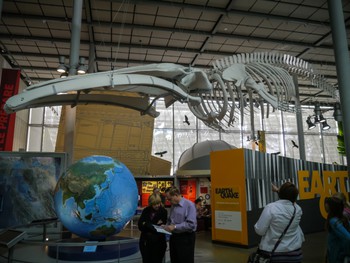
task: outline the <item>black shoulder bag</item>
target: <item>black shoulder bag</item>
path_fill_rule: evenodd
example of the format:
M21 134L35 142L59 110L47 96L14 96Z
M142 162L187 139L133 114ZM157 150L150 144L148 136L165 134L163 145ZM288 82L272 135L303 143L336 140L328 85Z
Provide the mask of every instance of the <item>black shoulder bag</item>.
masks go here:
M273 249L270 253L268 253L261 251L258 247L257 251L250 254L248 259L247 263L269 263L271 259L272 255L275 251L280 243L283 237L286 233L292 222L295 216L296 210L295 206L293 205L294 206L294 210L293 215L289 222L289 223L283 232L280 236Z

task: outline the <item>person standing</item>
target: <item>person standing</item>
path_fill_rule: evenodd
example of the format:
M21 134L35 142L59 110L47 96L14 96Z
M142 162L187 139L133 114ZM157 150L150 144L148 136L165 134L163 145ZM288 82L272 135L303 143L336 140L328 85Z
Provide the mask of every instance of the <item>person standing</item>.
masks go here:
M160 188L156 187L154 187L153 190L153 194L158 194L160 196L162 204L163 204L164 207L165 204L165 197L163 193L162 193Z
M207 209L205 209L202 205L202 199L200 198L198 198L194 201L196 209L196 213L197 219L201 218L207 215Z
M166 188L165 194L167 199L171 203L170 214L167 223L164 227L164 229L172 233L169 240L170 252L171 263L194 263L195 239L195 233L197 226L196 212L196 208L193 202L189 200L182 197L178 188L174 187Z
M271 262L275 263L278 262L302 262L302 252L301 247L304 240L304 235L299 225L302 214L302 210L300 206L295 203L299 192L295 185L290 182L286 182L280 188L275 189L278 192L279 200L265 206L261 215L254 227L257 234L262 236L259 246L259 250L264 254L270 254L272 251L277 241L288 225L290 223L287 231L281 240L271 258Z
M331 196L333 197L340 198L338 199L342 200L344 207L343 214L347 219L348 220L350 221L350 204L348 200L347 202L347 199L344 193L340 192L336 192L338 193L335 193Z
M160 196L157 194L153 194L148 198L149 205L145 208L143 210L138 222L138 227L141 232L139 243L140 250L142 257L143 263L162 263L165 254L166 248L166 238L164 234L157 232L153 225L164 225L167 221L167 210L163 207Z
M202 206L202 199L200 198L198 198L194 201L196 209L197 225L197 231L201 231L204 227L204 230L208 230L211 224L211 222L208 209Z
M328 232L327 241L327 257L328 263L343 263L347 257L350 259L350 224L349 220L345 217L343 213L344 207L344 202L339 198L333 196L325 198L325 208L328 214L326 224L326 228Z

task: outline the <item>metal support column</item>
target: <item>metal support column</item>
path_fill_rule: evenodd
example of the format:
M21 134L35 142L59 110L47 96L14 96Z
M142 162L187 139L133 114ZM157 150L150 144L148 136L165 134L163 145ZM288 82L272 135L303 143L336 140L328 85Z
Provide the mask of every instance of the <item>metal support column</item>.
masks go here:
M0 0L0 21L2 17L3 0Z
M96 71L96 64L95 59L96 61L95 52L95 44L92 42L90 42L89 49L89 60L88 69L88 73L95 73Z
M281 120L281 124L282 138L282 144L283 150L282 148L283 156L286 157L287 157L286 140L284 125L284 118L283 111L280 111ZM294 157L294 152L293 154L293 159Z
M84 0L84 5L86 12L86 20L88 24L88 34L90 43L89 44L89 56L88 73L93 73L97 72L96 61L95 47L94 40L93 25L91 15L91 11L90 0Z
M301 108L299 96L299 90L298 81L298 77L295 75L293 75L293 80L296 92L295 106L296 110L296 117L297 125L298 139L299 151L300 159L302 160L306 160L305 146L304 135L303 126L303 122Z
M320 135L321 152L322 162L323 163L325 164L326 162L326 155L325 151L324 142L323 130L321 125L319 125Z
M335 58L338 81L338 84L340 96L343 124L345 143L346 157L347 159L348 173L350 177L350 110L350 91L349 87L350 79L350 66L348 46L347 37L341 0L328 0L328 7L330 19L334 49Z
M81 28L82 6L83 3L82 0L74 0L73 11L72 28L71 41L70 60L69 75L75 75L77 71L77 68L79 64L80 37ZM69 165L73 162L74 158L75 133L76 113L76 107L72 108L71 106L65 106L65 130L64 151L68 153L67 164Z
M249 100L250 117L251 134L251 140L253 140L253 144L255 147L255 142L257 139L257 135L256 137L255 132L254 113L254 108L252 100L252 92L248 92Z

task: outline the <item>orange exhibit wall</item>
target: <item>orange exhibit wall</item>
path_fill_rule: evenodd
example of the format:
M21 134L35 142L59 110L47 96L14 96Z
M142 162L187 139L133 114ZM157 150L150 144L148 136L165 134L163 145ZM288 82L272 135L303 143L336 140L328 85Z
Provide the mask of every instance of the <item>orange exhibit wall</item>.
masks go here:
M210 160L211 170L211 193L212 215L212 241L231 243L236 245L249 247L257 245L262 238L255 233L254 226L260 216L262 211L267 204L278 200L278 194L272 191L272 184L279 186L288 181L294 183L299 188L298 205L304 210L300 226L305 234L324 231L326 214L324 206L324 199L337 192L341 192L348 196L350 191L350 182L346 166L311 162L245 149L233 149L229 150L211 152Z
M235 150L231 150L211 152L211 186L212 221L212 237L213 241L218 241L232 243L242 245L248 245L247 224L246 203L245 180L244 153L242 149Z

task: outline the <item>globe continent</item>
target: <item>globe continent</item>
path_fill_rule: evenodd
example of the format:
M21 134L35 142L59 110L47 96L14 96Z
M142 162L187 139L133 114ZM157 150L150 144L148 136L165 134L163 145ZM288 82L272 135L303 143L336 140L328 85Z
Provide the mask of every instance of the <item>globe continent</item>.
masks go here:
M128 168L122 163L115 159L105 156L89 156L78 161L70 166L57 182L54 198L56 214L66 228L70 231L78 236L94 240L100 240L120 232L128 221L132 218L136 211L138 199L138 192L135 180Z

